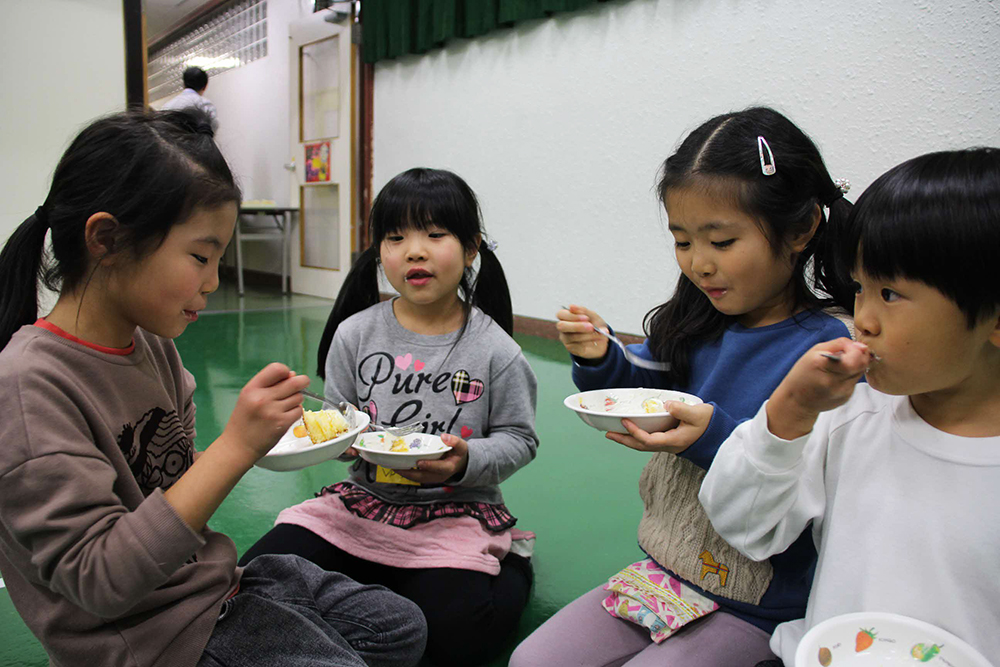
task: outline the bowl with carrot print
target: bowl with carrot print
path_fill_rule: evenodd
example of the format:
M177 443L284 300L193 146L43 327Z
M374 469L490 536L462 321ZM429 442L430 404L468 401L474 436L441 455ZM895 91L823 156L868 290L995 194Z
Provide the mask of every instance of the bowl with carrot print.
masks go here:
M948 631L918 619L891 613L861 612L832 617L814 626L804 635L797 648L795 658L795 667L878 667L931 665L937 667L991 667L992 663L966 642Z

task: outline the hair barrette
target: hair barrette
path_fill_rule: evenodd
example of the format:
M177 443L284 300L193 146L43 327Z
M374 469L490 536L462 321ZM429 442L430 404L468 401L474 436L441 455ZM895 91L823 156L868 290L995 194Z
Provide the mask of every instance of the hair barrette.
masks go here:
M764 176L773 176L776 172L776 166L773 154L766 140L763 136L758 135L757 139L761 170ZM765 158L765 148L767 155Z
M498 247L498 242L492 239L487 240L485 245L488 250L495 253Z
M840 191L842 195L846 195L850 191L851 185L850 181L845 178L839 178L834 180L834 184Z

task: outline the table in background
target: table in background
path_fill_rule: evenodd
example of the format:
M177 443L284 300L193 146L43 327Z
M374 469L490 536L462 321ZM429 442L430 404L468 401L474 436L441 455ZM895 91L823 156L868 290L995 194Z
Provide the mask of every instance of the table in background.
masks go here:
M287 293L290 288L290 236L293 213L297 212L299 208L266 204L245 203L241 207L235 230L238 292L241 297L244 293L242 249L241 245L243 240L272 240L280 237L281 243L282 265L282 292ZM277 228L273 231L266 228L257 228L253 232L243 233L241 229L244 215L253 216L258 214L269 215Z

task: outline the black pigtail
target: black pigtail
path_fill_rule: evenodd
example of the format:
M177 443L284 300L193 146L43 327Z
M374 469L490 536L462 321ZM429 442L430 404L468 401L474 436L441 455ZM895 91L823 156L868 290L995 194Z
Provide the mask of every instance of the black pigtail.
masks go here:
M480 246L479 252L480 258L480 267L473 290L471 302L500 325L503 330L509 335L513 336L513 319L512 306L508 284L502 267L494 251L489 248L484 241Z
M376 246L371 246L359 255L354 265L347 275L325 326L319 345L317 359L317 373L320 378L325 379L325 366L334 335L340 324L349 317L379 302L380 296L378 286L379 253Z
M33 323L38 318L38 283L43 271L43 252L47 226L36 213L25 220L12 234L0 254L0 285L5 286L0 292L0 350L5 347L13 335L21 326Z

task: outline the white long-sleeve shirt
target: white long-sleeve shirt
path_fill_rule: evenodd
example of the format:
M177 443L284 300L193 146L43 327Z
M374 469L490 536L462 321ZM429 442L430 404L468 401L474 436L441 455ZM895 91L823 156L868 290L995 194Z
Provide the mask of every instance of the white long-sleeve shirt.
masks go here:
M219 126L217 115L217 111L213 103L193 89L185 88L183 91L163 105L162 110L180 110L193 107L199 109L204 112L209 116L211 126L213 131L217 131Z
M718 533L751 559L761 560L786 549L810 524L819 559L805 618L780 625L771 638L771 648L788 665L793 665L796 648L806 630L832 616L859 611L891 612L917 618L951 631L991 659L1000 654L1000 437L969 438L952 435L933 428L915 413L907 396L887 396L862 383L846 405L821 415L812 433L792 441L782 440L767 431L766 403L754 418L738 427L720 449L698 495Z

